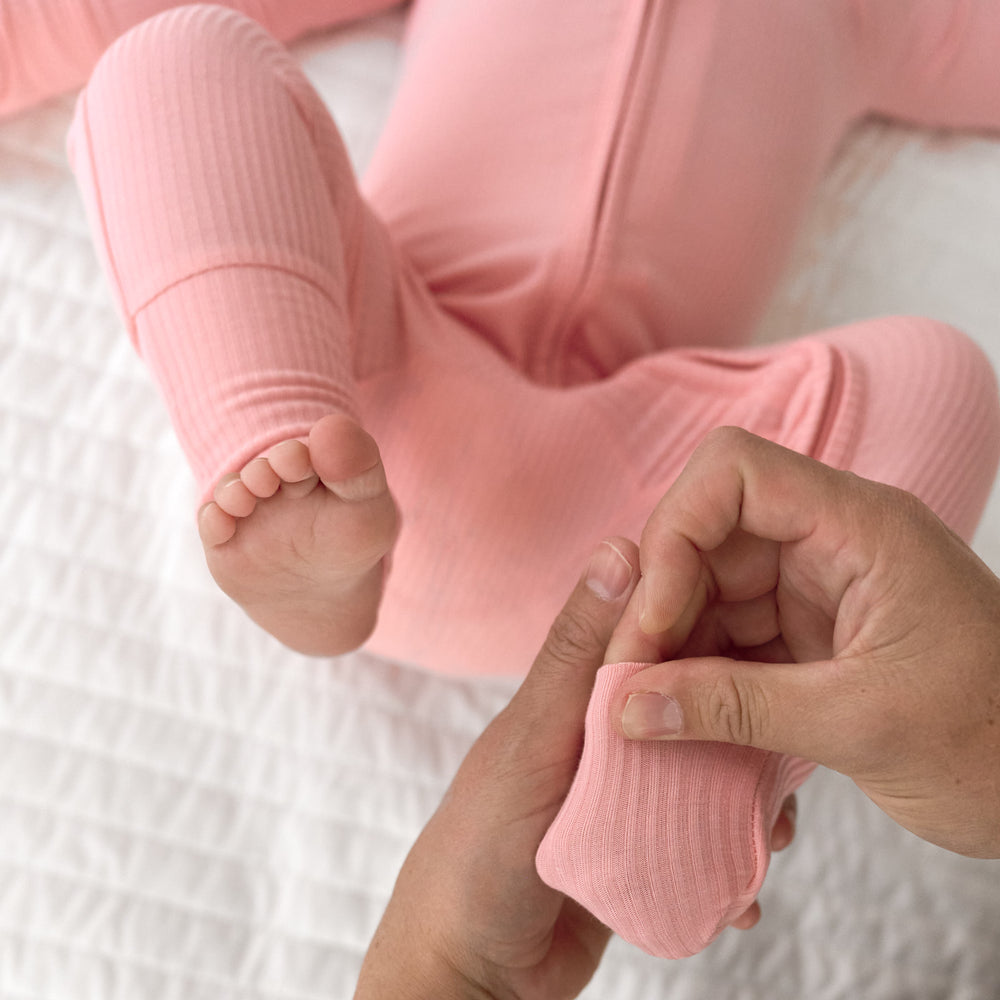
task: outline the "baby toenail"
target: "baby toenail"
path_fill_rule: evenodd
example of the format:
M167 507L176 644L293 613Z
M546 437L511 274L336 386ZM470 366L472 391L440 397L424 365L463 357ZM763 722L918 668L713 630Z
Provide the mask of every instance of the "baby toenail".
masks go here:
M383 493L388 489L384 468L380 462L373 467L350 479L332 483L324 483L330 490L338 495L341 499L351 501L360 501L370 499Z

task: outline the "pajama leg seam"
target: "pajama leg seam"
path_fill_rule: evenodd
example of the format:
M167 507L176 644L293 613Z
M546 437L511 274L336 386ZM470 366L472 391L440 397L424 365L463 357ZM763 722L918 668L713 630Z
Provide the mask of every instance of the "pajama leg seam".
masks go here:
M847 468L851 463L857 443L857 414L863 406L863 398L866 391L858 371L848 372L847 365L835 347L831 347L829 354L830 370L823 420L817 430L815 438L807 454L836 468Z
M285 275L305 283L323 297L335 311L339 311L341 307L327 289L318 282L291 268L265 262L239 261L230 261L197 269L173 281L149 297L128 314L132 322L142 312L166 294L189 281L213 272L240 269L256 269Z
M776 783L781 777L781 760L773 753L768 756L758 775L753 794L754 807L749 822L748 838L752 844L754 859L754 873L750 881L744 889L741 898L735 902L727 916L727 920L737 916L751 904L763 882L770 859L770 850L762 850L762 844L757 835L758 829L762 830L764 836L769 836L771 827L776 817L764 814L763 805L763 792L766 777L772 774ZM780 808L781 802L774 801L771 809Z
M107 263L108 277L121 314L127 325L130 338L135 345L137 340L134 318L128 309L120 273L111 245L101 188L98 178L97 164L93 152L94 148L91 133L87 95L85 90L79 97L76 118L69 139L71 162L75 157L77 146L77 127L82 125L85 148L83 152L93 182L92 187L95 211L94 222L100 227L99 246Z

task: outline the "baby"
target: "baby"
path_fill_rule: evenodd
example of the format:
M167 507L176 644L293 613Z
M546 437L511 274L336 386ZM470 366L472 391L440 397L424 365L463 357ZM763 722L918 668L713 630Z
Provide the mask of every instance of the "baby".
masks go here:
M934 126L1000 129L1000 9L988 0L592 0L579 4L513 0L419 0L410 16L404 69L391 116L360 190L331 117L298 67L277 41L387 6L384 0L262 0L178 7L159 0L1 0L0 113L91 78L78 103L69 147L99 251L129 333L160 387L201 492L198 526L213 576L256 622L297 651L328 656L359 647L435 669L469 673L523 672L596 538L633 536L709 428L733 423L825 461L912 490L968 538L991 485L999 443L995 383L983 355L962 334L931 320L898 317L853 324L771 348L743 345L784 261L809 196L846 129L869 112ZM603 846L644 869L691 880L673 895L718 898L693 931L669 924L641 945L661 955L700 949L747 900L766 868L767 844L740 819L749 808L761 830L809 766L718 751L711 760L664 757L648 765L666 787L702 790L705 807L678 827L664 798L660 825L638 833L626 822L631 808L588 752L589 793L613 821ZM570 885L580 846L571 817L547 852L547 874L616 927L631 898L603 868ZM672 867L643 860L681 850L694 858Z

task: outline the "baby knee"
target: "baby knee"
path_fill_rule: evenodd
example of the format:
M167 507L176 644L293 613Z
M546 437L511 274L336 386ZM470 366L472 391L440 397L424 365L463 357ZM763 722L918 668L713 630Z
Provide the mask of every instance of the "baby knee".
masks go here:
M243 83L247 64L258 60L273 41L261 25L238 11L214 4L190 4L158 13L127 31L113 43L97 64L85 91L90 104L125 101L131 103L141 100L148 104L151 113L162 113L170 108L170 99L182 93L203 100L207 92L223 87L230 89Z
M929 379L937 382L943 392L953 397L961 408L978 415L984 427L992 430L994 439L1000 438L1000 398L996 374L990 359L977 341L961 330L948 324L930 319L917 317L903 317L900 322L908 325L910 334L909 353L916 356L913 362L923 365Z
M991 361L973 339L953 327L924 317L885 317L832 332L829 338L835 343L860 391L856 396L854 459L851 467L860 474L910 491L931 507L957 532L968 539L975 527L993 481L1000 455L1000 400Z

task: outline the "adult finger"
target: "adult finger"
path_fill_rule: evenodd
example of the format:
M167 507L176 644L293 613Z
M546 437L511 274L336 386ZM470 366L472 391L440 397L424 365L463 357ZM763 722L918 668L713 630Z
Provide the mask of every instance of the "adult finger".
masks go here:
M830 551L840 549L847 529L842 506L854 483L843 473L737 428L727 427L713 430L696 450L678 478L650 516L640 542L640 559L643 575L640 626L648 634L663 633L683 622L696 620L702 608L720 589L703 554L715 550L738 532L777 543L794 542L810 538L822 524ZM835 590L842 582L840 576L828 585Z
M849 668L844 661L834 660L803 664L748 663L717 656L661 663L632 675L621 687L611 712L626 738L708 740L772 750L815 761L838 770L850 769L853 744L852 733L865 724L867 709L856 685L849 682Z
M587 567L553 625L528 675L512 702L509 711L521 717L526 725L540 724L550 739L562 730L582 731L583 720L597 671L604 661L605 650L638 581L638 548L634 543L619 536L602 541L592 555Z

